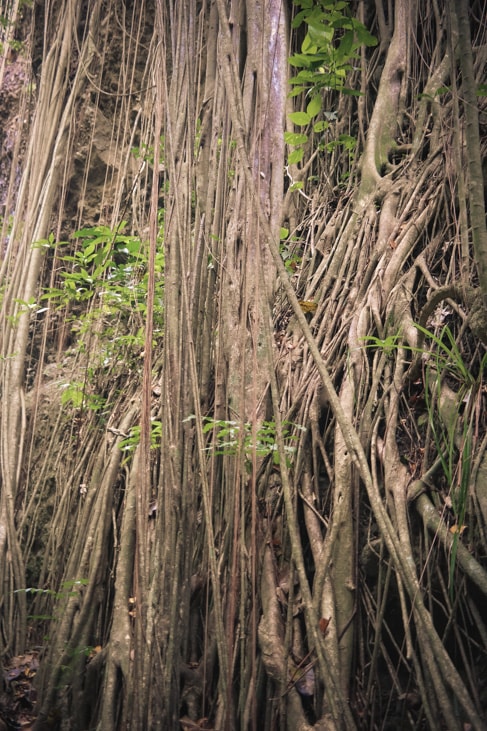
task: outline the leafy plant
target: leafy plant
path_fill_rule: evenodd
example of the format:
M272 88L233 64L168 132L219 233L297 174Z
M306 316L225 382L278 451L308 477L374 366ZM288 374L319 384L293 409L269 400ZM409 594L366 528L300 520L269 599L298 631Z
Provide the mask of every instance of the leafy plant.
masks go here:
M78 592L75 590L79 587L88 585L88 579L82 578L78 579L63 581L60 588L58 591L51 589L44 589L36 587L28 587L24 589L20 589L14 590L14 593L23 593L34 596L39 595L46 597L52 597L54 600L65 599L76 596ZM34 615L29 615L28 618L32 620L50 620L55 618L51 615L43 614L38 614Z
M449 326L445 324L438 335L418 324L414 325L427 341L431 341L431 347L414 348L400 343L400 334L391 335L384 339L368 336L362 338L369 344L364 347L381 348L386 353L391 353L399 347L421 355L424 361L424 393L427 415L427 421L441 464L446 483L449 487L448 503L451 507L455 522L450 529L453 536L449 569L449 582L451 598L453 599L453 582L459 538L464 530L471 474L472 448L472 430L467 411L461 415L459 407L462 403L474 403L474 393L480 386L483 371L487 365L487 352L483 357L480 367L480 375L476 378L467 366L464 360ZM458 386L453 403L447 409L442 403L442 386L446 377L454 381Z
M207 451L213 451L217 455L236 455L241 444L247 463L250 463L254 453L259 457L272 456L274 464L279 465L280 457L277 446L274 421L264 421L256 431L254 440L253 426L251 422L240 422L233 420L217 420L210 417L204 417L202 428L204 434L212 434L212 443L207 447ZM305 427L291 422L283 422L283 435L286 442L285 451L290 456L296 451L293 443L299 438L291 432L294 428L305 432ZM193 414L184 420L189 421L196 418Z
M100 226L78 230L72 238L81 240L81 248L73 254L62 256L61 261L70 266L69 270L61 271L60 276L63 281L62 288L47 288L42 298L56 302L56 306L64 306L70 301L82 302L92 298L96 293L108 304L114 307L131 305L135 307L141 298L140 285L147 262L147 254L140 238L123 234L126 223L122 222L115 232L108 227ZM55 247L67 246L68 242L58 242ZM163 269L163 259L155 263ZM53 245L49 239L48 245Z
M359 92L346 87L347 74L354 69L352 62L359 58L358 50L363 46L376 46L377 40L360 21L352 17L349 11L349 3L344 0L294 0L294 5L301 8L291 23L294 29L305 23L307 27L305 36L301 46L301 53L294 53L289 60L290 64L300 70L290 82L294 87L292 96L311 89L313 93L314 100L321 89L334 89L357 95ZM305 113L309 117L306 124L320 111L320 102L314 102L314 106ZM300 123L305 121L304 116Z
M289 231L287 228L281 227L280 232L280 253L286 268L289 274L294 274L297 268L301 265L302 259L301 253L299 253L298 245L300 244L298 237L294 236L289 237Z
M140 443L141 428L140 425L136 425L131 428L129 435L119 443L119 448L128 455L132 454ZM162 431L162 421L153 419L151 422L151 429L150 433L151 439L151 449L156 449L161 445Z
M289 64L299 70L289 83L294 87L290 94L291 98L305 92L309 99L305 110L291 113L288 118L298 127L306 127L313 122L313 132L321 133L328 129L331 122L336 120L336 112L326 110L322 115L325 119L317 119L322 111L322 90L330 89L353 95L360 95L359 91L349 88L346 84L347 77L354 68L353 63L359 56L359 49L363 46L373 46L377 44L377 40L360 21L352 17L349 11L349 3L342 0L294 0L294 5L301 9L296 15L292 23L293 28L299 28L302 24L306 24L306 33L301 45L301 52L293 54L289 59ZM285 132L285 142L295 149L288 155L288 164L296 164L302 160L308 135L302 132ZM350 141L340 140L336 144L346 146Z
M122 222L115 230L102 226L81 229L73 235L73 240L80 243L78 250L61 255L59 259L62 266L59 276L61 281L60 286L46 288L41 298L57 309L66 308L69 314L73 334L78 338L77 352L85 352L89 336L96 332L100 342L96 349L98 366L105 369L112 364L126 364L139 355L144 343L144 325L147 313L148 263L148 245L139 238L125 233L126 223ZM158 211L159 225L159 245L155 259L155 276L154 336L163 332L164 251L163 245L164 208ZM65 385L61 403L78 408L85 407L97 412L104 407L104 399L88 391L83 383L75 382ZM52 234L49 238L37 242L32 246L59 251L73 245L68 242L56 242ZM44 310L34 300L21 304L24 309L34 310L38 313ZM80 314L76 305L84 305Z
M97 412L102 410L106 402L105 398L97 394L87 392L87 386L86 382L70 382L63 385L65 386L61 396L61 405L70 405L77 410L82 408Z

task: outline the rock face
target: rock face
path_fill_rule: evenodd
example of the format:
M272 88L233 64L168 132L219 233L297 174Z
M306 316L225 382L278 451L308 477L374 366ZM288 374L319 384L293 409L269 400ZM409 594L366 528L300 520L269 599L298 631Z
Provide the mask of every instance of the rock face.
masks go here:
M78 106L74 127L76 131L71 143L71 152L64 171L63 190L63 236L69 237L77 228L109 222L114 213L113 200L129 201L133 180L140 174L141 162L131 150L131 146L138 143L140 137L129 128L120 129L116 119L120 110L112 103L101 104L89 84ZM27 50L17 53L10 52L0 59L0 232L4 246L9 228L9 218L15 213L17 194L21 178L25 149L37 96L37 84L29 54ZM120 58L107 58L101 77L101 84L108 89L115 87L120 68ZM141 118L134 107L132 119Z
M30 65L26 59L9 53L2 70L0 67L0 216L7 219L13 213L16 195L21 175L22 156L27 136L32 106L30 102L33 90Z
M112 202L120 197L118 189L122 186L121 196L127 196L138 170L137 160L131 152L129 145L122 145L117 141L113 123L104 113L91 102L87 93L85 102L80 108L77 124L77 141L72 161L66 205L66 222L71 221L73 231L80 227L106 223L112 215Z

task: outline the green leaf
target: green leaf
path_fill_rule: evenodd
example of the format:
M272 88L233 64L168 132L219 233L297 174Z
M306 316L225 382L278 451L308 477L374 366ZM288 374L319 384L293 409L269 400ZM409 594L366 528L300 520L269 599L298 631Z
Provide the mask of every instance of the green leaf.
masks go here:
M338 139L339 143L343 145L346 149L353 149L356 147L357 141L355 137L345 134L341 134Z
M328 129L329 127L329 122L325 121L322 120L314 124L313 129L314 133L320 133Z
M307 33L302 43L301 48L302 53L308 55L312 56L316 54L318 50L316 46L312 41L308 33Z
M359 97L360 96L364 96L364 94L360 91L345 87L342 87L341 91L346 95Z
M322 104L322 100L320 95L316 94L311 100L307 106L306 112L310 118L314 117L320 112Z
M280 230L280 240L283 240L288 238L289 234L289 229L284 227L281 227Z
M304 68L309 69L313 65L314 58L305 54L293 54L289 59L290 65L299 68Z
M376 37L371 34L362 24L357 24L355 28L357 38L360 44L370 47L376 46L378 41Z
M84 256L86 260L89 260L89 257L95 252L96 248L95 244L96 243L92 242L89 244L84 249Z
M311 120L310 115L306 112L294 112L288 115L290 119L295 125L300 126L306 126Z
M89 580L86 578L80 578L82 579L77 579L64 581L60 586L64 589L71 589L75 586L79 585L83 586L87 586L89 584Z
M294 146L305 144L308 140L308 136L305 134L285 132L284 135L284 139L287 144Z
M340 62L345 59L349 60L354 49L354 33L351 31L347 31L344 35L341 41L337 50L337 60Z
M293 97L297 96L303 92L306 91L306 87L302 86L297 86L288 94L289 98L293 98Z
M321 48L329 46L333 42L334 30L331 26L327 27L318 22L310 20L308 24L308 34L312 42Z
M71 404L75 408L80 408L83 404L85 396L84 392L83 385L78 383L74 383L72 384L66 384L65 389L61 396L61 403L64 407L64 405Z
M288 82L292 85L301 84L308 84L309 82L313 82L315 77L315 72L306 70L302 70L293 78ZM290 59L291 64L292 59Z
M301 147L291 152L288 157L288 164L291 164L290 165L299 163L303 159L304 151Z
M73 235L74 239L75 238L100 237L105 238L109 237L110 239L113 235L113 232L109 227L105 226L96 226L94 227L87 228L76 231Z
M309 13L305 8L304 10L302 10L296 15L291 24L292 28L297 28L302 24L303 20L307 17Z

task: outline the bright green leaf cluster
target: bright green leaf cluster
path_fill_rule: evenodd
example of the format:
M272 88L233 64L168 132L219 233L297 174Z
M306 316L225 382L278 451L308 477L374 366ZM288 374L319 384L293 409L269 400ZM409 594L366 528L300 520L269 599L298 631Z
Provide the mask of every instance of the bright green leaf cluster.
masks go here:
M61 257L61 261L69 266L60 273L63 282L62 287L46 289L42 298L52 301L60 307L64 306L69 302L82 302L91 299L96 294L100 297L105 306L126 311L130 309L145 314L145 305L147 286L147 248L138 237L122 234L126 225L123 221L115 232L107 226L99 226L78 230L72 238L81 240L81 248L74 253ZM161 248L156 258L156 273L161 276L164 266L164 256ZM67 241L54 244L57 248L68 245ZM45 245L45 242L37 242L34 246Z
M72 238L82 241L80 248L73 253L60 257L60 262L64 265L60 274L61 286L46 288L41 299L48 300L59 309L71 304L91 301L95 306L90 308L75 321L72 329L81 334L92 329L93 321L99 322L103 319L106 323L106 346L109 351L115 343L121 345L121 338L125 337L134 342L135 348L141 345L139 334L134 339L133 330L139 331L147 312L148 262L148 245L137 237L122 233L126 225L124 221L115 231L105 226L86 228L76 232ZM156 283L154 316L157 329L162 331L164 274L163 223L163 209L159 216L160 229L159 238L161 244L156 253L155 264ZM47 240L36 242L33 246L59 249L68 246L67 242L55 243L51 237ZM116 313L118 324L125 323L129 334L113 331L113 317Z
M102 410L106 402L105 398L97 394L90 393L87 388L87 384L82 382L73 381L65 384L61 396L61 405L69 405L76 409L88 409L94 412L98 412Z
M359 57L358 51L363 46L373 46L377 44L377 40L362 23L350 15L348 2L339 0L294 0L294 5L301 8L295 17L292 24L295 29L306 23L307 31L301 46L301 53L293 54L289 60L290 64L301 71L290 81L294 85L293 96L309 89L313 91L313 98L306 113L312 118L320 111L319 103L313 101L319 91L325 88L335 89L349 93L359 93L345 87L346 76L353 68L352 62Z
M32 247L60 251L69 249L69 253L58 257L60 285L44 289L42 298L58 309L67 308L72 325L72 333L78 337L78 352L85 352L86 340L83 336L96 332L100 339L100 346L97 350L98 365L104 370L112 365L122 364L126 367L132 357L138 358L144 346L144 324L147 313L147 293L149 277L149 246L138 237L124 233L127 224L123 221L115 230L103 225L78 230L73 236L74 242L79 242L74 251L73 242L56 242L53 236L34 243ZM77 409L88 409L95 412L103 412L106 399L92 392L96 369L90 366L91 376L84 382L73 381L64 385L61 400L62 404ZM163 232L164 228L164 208L158 212L159 232L155 264L154 339L163 332L164 264ZM37 315L45 310L34 301L19 302L19 312L32 311ZM86 305L79 309L78 304Z
M292 24L295 29L305 23L308 29L301 45L301 52L293 54L288 62L299 71L290 81L293 86L290 96L296 96L306 91L310 98L305 111L295 111L288 116L297 127L306 127L314 121L313 128L314 133L321 133L328 129L330 122L336 120L336 113L327 111L323 112L324 119L316 120L322 111L322 90L331 89L357 96L361 93L346 86L347 75L354 69L353 62L359 58L359 49L363 46L375 46L377 41L361 22L350 16L349 3L342 0L294 0L294 5L302 9L296 15ZM288 157L288 164L297 164L302 160L308 136L303 133L286 133L285 142L296 149L292 150Z
M131 427L130 434L119 443L119 448L124 452L128 454L132 454L138 446L140 442L141 429L140 425ZM162 437L162 421L153 419L151 422L150 438L151 436L151 449L156 449L160 446Z

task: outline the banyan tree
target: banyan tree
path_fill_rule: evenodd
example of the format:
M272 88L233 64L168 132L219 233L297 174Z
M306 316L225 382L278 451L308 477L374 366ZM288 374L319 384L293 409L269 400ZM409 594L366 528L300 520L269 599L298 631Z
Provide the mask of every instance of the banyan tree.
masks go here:
M0 655L4 672L0 697L0 729L196 730L485 729L487 721L487 434L486 430L487 250L485 199L487 17L484 2L459 0L0 0L0 390Z

